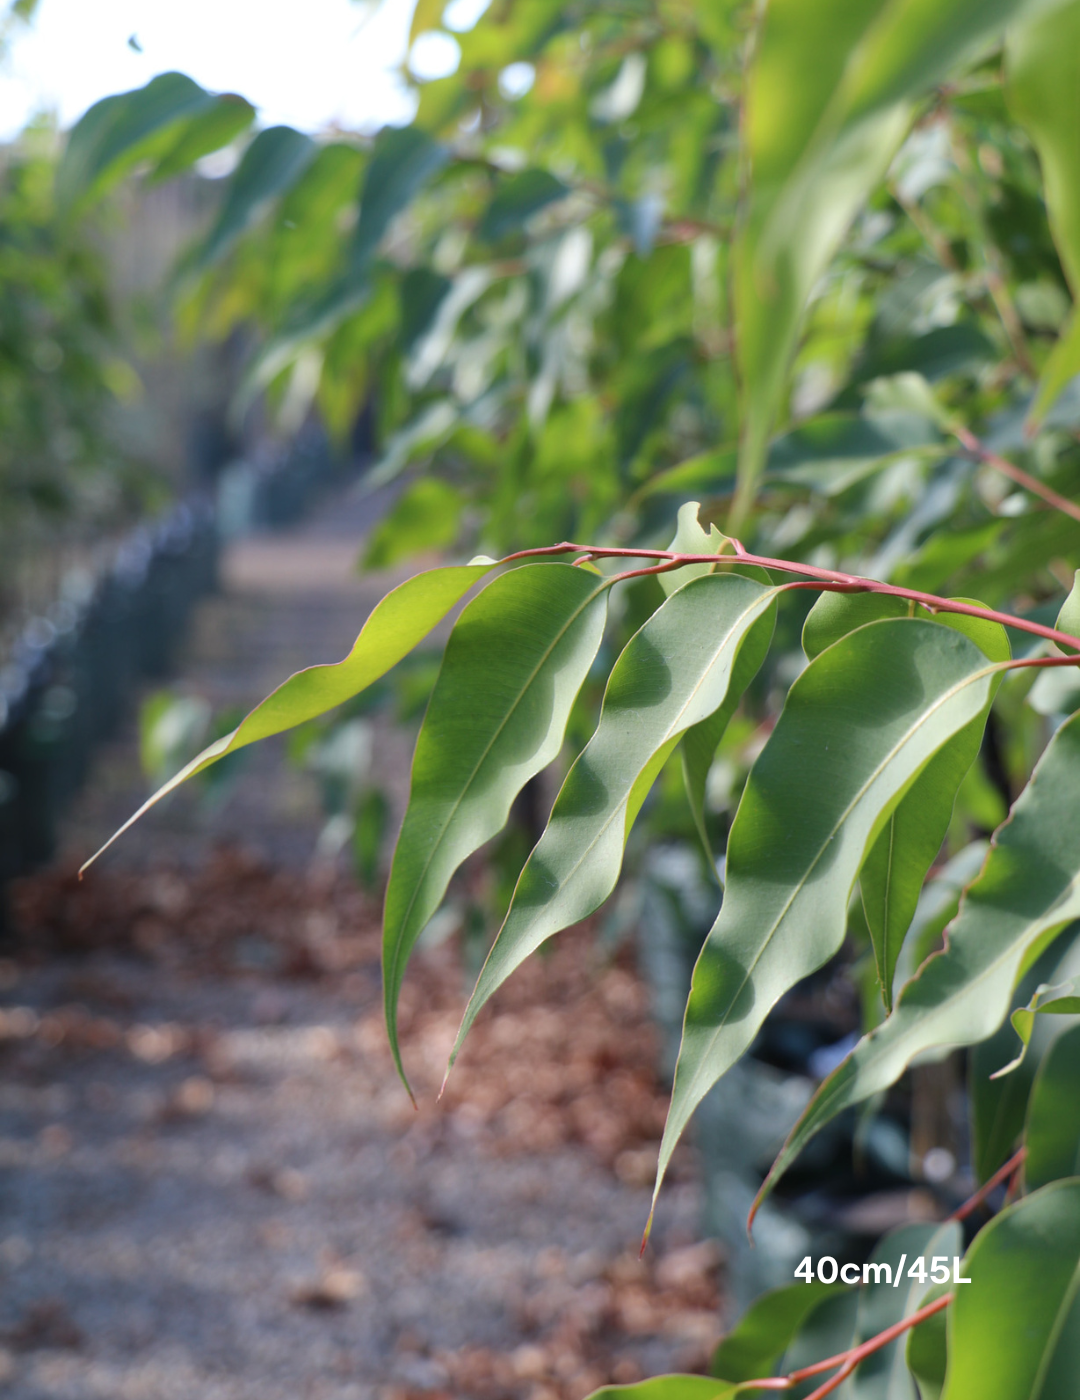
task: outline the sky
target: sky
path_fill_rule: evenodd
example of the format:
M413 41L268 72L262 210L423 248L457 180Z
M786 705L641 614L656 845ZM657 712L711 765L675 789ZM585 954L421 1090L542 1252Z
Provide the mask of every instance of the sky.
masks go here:
M285 123L314 132L334 125L363 130L410 120L415 101L397 71L406 55L413 0L183 0L42 0L32 27L14 31L8 55L0 67L0 141L12 138L37 111L54 110L65 128L102 96L140 86L158 73L175 69L186 73L210 90L240 92L258 107L260 125ZM456 43L446 35L429 35L415 47L409 65L421 78L442 76L456 64ZM465 29L485 7L481 0L451 0L447 13L447 27Z

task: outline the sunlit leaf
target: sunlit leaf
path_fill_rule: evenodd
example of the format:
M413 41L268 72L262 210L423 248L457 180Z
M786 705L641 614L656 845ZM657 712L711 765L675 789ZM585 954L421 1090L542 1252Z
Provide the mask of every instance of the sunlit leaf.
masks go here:
M979 1233L963 1261L963 1272L972 1282L957 1288L948 1312L948 1366L941 1400L1074 1400L1080 1368L1080 1178L1057 1181L1004 1210Z
M189 778L227 754L256 741L290 729L341 704L380 678L417 645L492 566L492 560L463 566L447 566L412 577L383 598L370 615L348 656L340 663L314 666L294 674L253 710L235 730L212 743L166 783L94 855L88 865L155 804Z
M457 536L463 499L460 492L438 477L424 476L414 482L372 532L364 556L364 568L383 569L426 551L449 547Z
M463 860L503 827L517 792L558 755L570 709L598 650L605 624L608 585L589 572L564 564L531 564L499 577L462 612L448 641L442 666L416 745L409 802L394 857L385 903L383 954L385 1008L392 1049L402 1074L396 1027L397 1003L408 957L421 931L439 906L450 879Z
M310 164L318 149L310 137L288 126L276 126L260 131L245 153L229 185L227 195L218 218L196 258L197 267L207 267L224 255L272 199L290 187Z
M756 1299L714 1351L710 1364L712 1374L731 1381L743 1381L773 1376L777 1364L811 1312L827 1298L847 1288L840 1283L826 1284L816 1282L798 1283L771 1290Z
M604 1387L592 1393L586 1400L727 1400L737 1394L738 1386L711 1378L691 1375L664 1375L630 1385Z
M1074 834L1080 827L1080 716L1059 728L1007 821L997 832L982 874L966 892L944 950L929 959L913 979L905 985L889 1018L862 1039L850 1056L822 1083L779 1155L761 1192L766 1194L809 1139L842 1110L890 1087L919 1053L978 1043L994 1033L1007 1013L1017 978L1029 963L1071 921L1080 916L1080 848Z

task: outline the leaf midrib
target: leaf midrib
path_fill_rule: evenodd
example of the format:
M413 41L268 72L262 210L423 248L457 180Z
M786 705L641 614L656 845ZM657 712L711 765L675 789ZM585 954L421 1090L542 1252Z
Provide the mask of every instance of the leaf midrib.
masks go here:
M1002 668L1003 663L995 663L976 671L945 691L900 738L873 769L835 823L802 878L798 881L768 932L737 990L729 1001L727 1010L712 1032L705 1055L711 1053L721 1032L727 1026L731 1011L751 978L756 967L791 908L834 838L885 767L938 710L967 687ZM693 1089L702 1075L704 1055L687 1088Z
M614 580L606 580L588 595L569 617L545 650L521 687L517 696L492 734L448 813L436 839L429 847L428 855L414 884L413 892L398 925L390 968L392 976L390 985L396 985L403 939L403 935L432 862L443 842L450 825L493 747L514 714L537 675L569 630L587 608L611 585Z

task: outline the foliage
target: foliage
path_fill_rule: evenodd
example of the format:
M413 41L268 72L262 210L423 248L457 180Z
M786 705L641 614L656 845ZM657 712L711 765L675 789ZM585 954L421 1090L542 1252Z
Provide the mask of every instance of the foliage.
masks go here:
M761 1188L763 1200L814 1135L856 1104L872 1110L913 1064L968 1053L975 1198L941 1226L909 1226L881 1241L859 1291L796 1286L758 1301L716 1354L717 1378L661 1378L607 1395L706 1397L779 1390L826 1395L1054 1400L1076 1394L1080 1337L1076 978L1080 832L1080 460L1072 295L1080 261L1073 107L1078 0L916 0L708 5L666 0L620 8L503 0L461 39L460 73L422 88L416 123L359 146L330 142L274 197L240 171L226 203L246 230L190 294L219 329L256 314L267 335L251 383L280 387L304 365L329 417L342 424L376 381L385 448L376 481L421 463L374 555L454 541L503 553L502 567L457 616L417 741L413 788L390 874L385 932L387 1019L396 1056L395 1005L409 952L463 860L504 826L516 795L570 744L549 821L521 869L461 1028L530 951L599 907L617 884L636 819L667 822L666 786L678 754L692 806L684 825L725 888L694 973L659 1174L701 1098L745 1054L777 1000L843 951L864 983L865 1034L818 1088ZM487 558L418 575L380 603L345 662L299 673L161 791L250 740L312 718L384 675L496 566ZM1007 1183L1012 1200L963 1247L959 1226ZM420 4L415 30L437 25L442 7ZM934 1263L963 1254L960 1274L942 1280ZM341 181L314 179L321 161L340 163Z

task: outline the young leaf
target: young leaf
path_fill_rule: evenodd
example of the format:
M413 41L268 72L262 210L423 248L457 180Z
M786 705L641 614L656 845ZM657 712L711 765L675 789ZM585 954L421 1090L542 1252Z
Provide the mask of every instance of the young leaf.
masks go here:
M964 1261L964 1273L972 1283L957 1288L948 1312L948 1368L941 1400L1073 1400L1080 1371L1080 1178L1052 1183L1002 1212L978 1234Z
M1040 984L1026 1006L1012 1012L1010 1021L1021 1042L1020 1052L1014 1059L993 1074L991 1078L997 1079L1010 1073L1022 1064L1029 1045L1037 1014L1071 1015L1080 1014L1080 997L1077 993L1076 981L1057 985Z
M710 1364L710 1374L732 1381L744 1381L773 1375L777 1364L812 1311L827 1298L847 1287L841 1283L827 1284L816 1282L794 1284L771 1290L757 1298L735 1327L715 1349Z
M779 721L752 770L729 836L725 901L695 967L670 1111L661 1148L657 1190L677 1139L705 1093L748 1048L769 1010L784 992L831 957L843 941L851 890L867 849L901 797L934 754L985 707L995 669L969 640L951 629L915 618L875 622L846 636L813 660L792 686Z
M681 506L678 512L676 534L669 547L671 552L683 554L720 554L728 542L713 523L707 533L698 521L700 504L694 500ZM703 563L687 565L657 576L663 590L668 597L690 580L711 573L714 566Z
M592 913L615 888L627 835L653 780L683 733L724 703L743 637L757 621L773 613L778 590L736 575L708 575L693 580L666 601L632 637L612 669L597 730L569 772L554 805L546 830L522 870L506 919L486 961L464 1015L451 1063L479 1010L502 982L547 938Z
M804 1145L827 1123L846 1108L892 1086L915 1056L927 1051L974 1044L990 1036L1006 1016L1018 974L1072 920L1080 916L1080 848L1074 835L1080 827L1080 719L1079 715L1059 728L1007 821L996 834L983 872L965 894L944 950L930 958L902 991L889 1019L866 1035L842 1064L822 1083L779 1154L758 1197L766 1195Z
M463 860L503 827L518 791L559 754L568 714L599 648L605 624L608 584L589 572L566 564L531 564L497 577L462 613L450 637L415 750L409 801L394 856L386 895L383 941L384 1000L391 1049L404 1080L396 1029L397 1003L407 961L419 934L439 906L450 879Z
M1080 1096L1076 1093L1080 1079L1080 1025L1067 1031L1056 1040L1044 1057L1031 1092L1024 1138L1028 1153L1024 1166L1025 1182L1030 1191L1062 1178L1080 1176Z
M1080 637L1080 570L1076 570L1072 587L1059 612L1055 624L1055 630L1061 631L1069 635Z
M148 799L84 865L84 870L149 809L191 777L235 750L308 721L348 700L385 674L426 636L492 566L495 561L480 561L464 566L448 566L416 575L387 594L371 613L348 656L340 663L314 666L294 674L249 713L236 729L213 742Z

